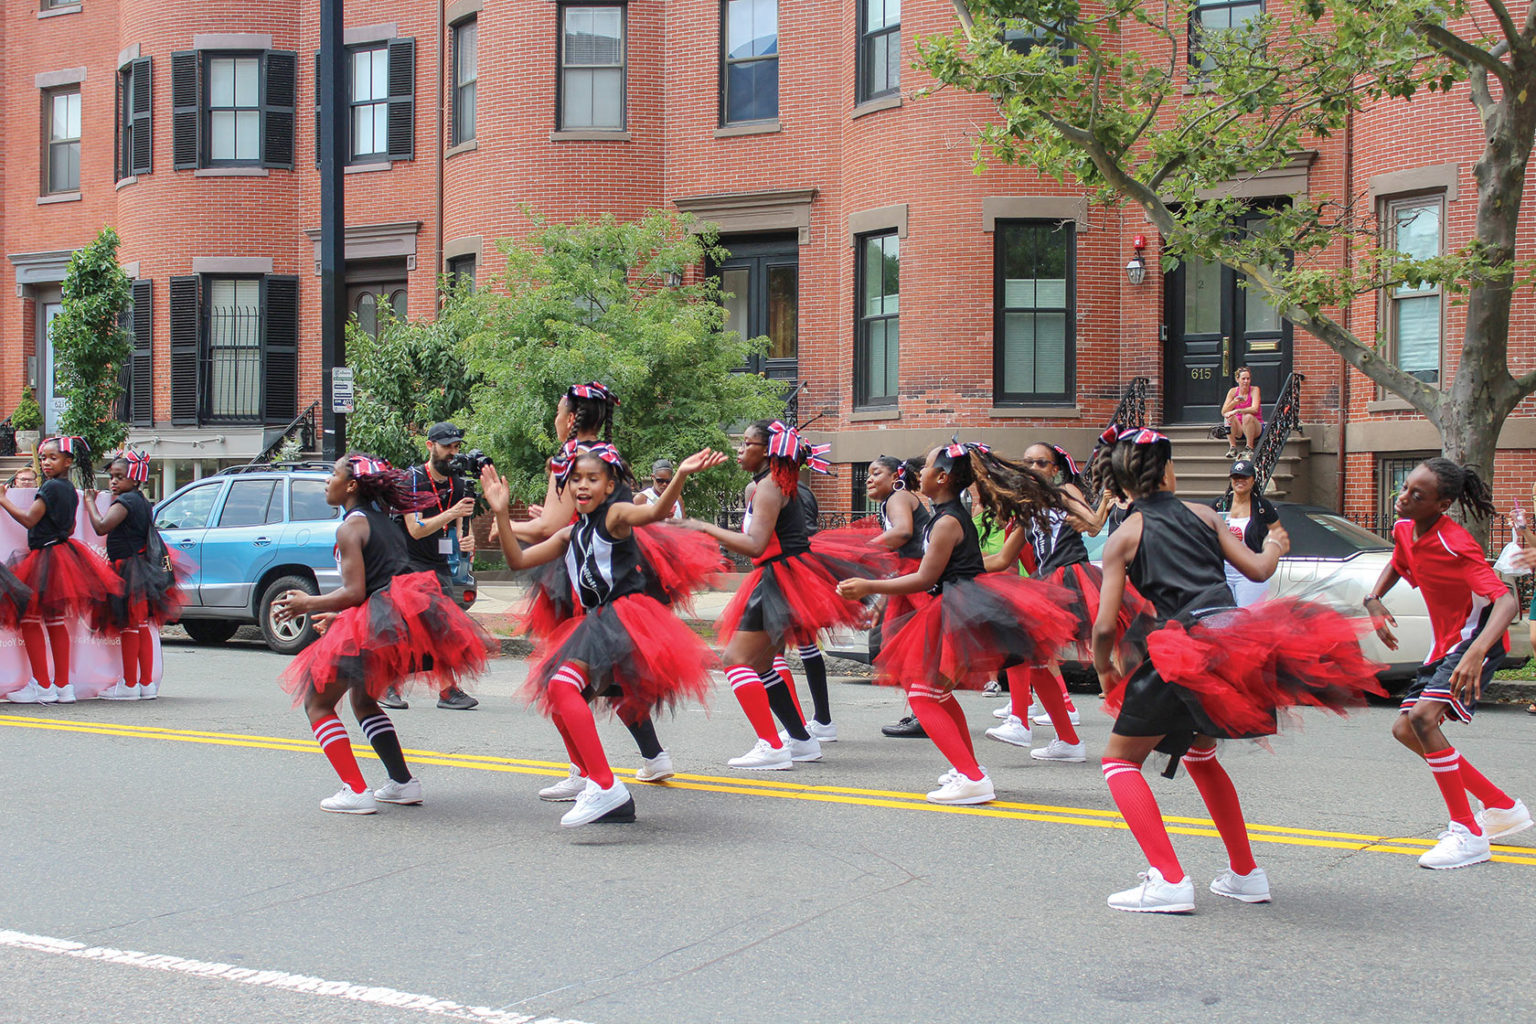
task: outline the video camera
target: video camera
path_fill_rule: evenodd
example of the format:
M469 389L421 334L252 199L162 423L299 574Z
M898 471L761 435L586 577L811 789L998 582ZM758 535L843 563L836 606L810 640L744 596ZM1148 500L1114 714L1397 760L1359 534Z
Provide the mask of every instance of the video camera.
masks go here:
M478 499L477 483L483 469L494 464L492 458L476 447L453 456L449 463L450 475L464 478L467 494Z

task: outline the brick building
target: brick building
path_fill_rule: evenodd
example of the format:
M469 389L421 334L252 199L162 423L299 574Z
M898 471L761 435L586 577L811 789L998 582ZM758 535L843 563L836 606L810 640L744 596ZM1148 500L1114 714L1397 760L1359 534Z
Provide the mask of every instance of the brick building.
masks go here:
M954 26L952 0L627 0L457 0L451 3L351 0L346 4L351 143L346 181L348 306L367 325L381 298L413 318L431 314L440 273L488 275L499 239L528 231L524 206L554 220L609 211L623 218L653 207L688 211L717 224L733 258L714 268L732 293L731 325L773 341L758 370L807 383L800 407L839 462L855 467L882 452L915 454L958 427L1009 452L1045 436L1085 454L1132 376L1151 377L1152 419L1169 424L1211 425L1234 366L1249 364L1268 397L1292 370L1303 372L1307 453L1287 493L1364 515L1378 510L1404 464L1439 445L1435 429L1245 293L1231 272L1194 263L1162 275L1154 233L1136 212L1090 206L1080 191L1016 167L972 173L974 125L991 117L988 100L947 91L920 99L915 40ZM0 413L32 382L51 416L47 328L70 251L113 223L138 299L128 412L135 441L158 459L161 488L252 455L319 398L318 188L313 117L318 3L295 0L7 0L0 28L0 94L7 126L0 225L12 286L0 290ZM1372 195L1417 251L1454 248L1468 237L1475 212L1476 113L1460 91L1368 111L1346 135L1233 189L1258 201L1304 191ZM1383 321L1390 352L1429 380L1453 374L1462 310L1437 295L1415 293L1359 303L1341 316L1362 336ZM1527 402L1506 427L1498 468L1501 505L1523 489L1536 457L1536 421ZM1531 362L1533 304L1523 296L1515 307L1514 362ZM1136 235L1148 237L1146 281L1132 285L1124 269ZM857 472L843 472L823 497L829 509L855 502ZM1262 0L1221 0L1221 17Z

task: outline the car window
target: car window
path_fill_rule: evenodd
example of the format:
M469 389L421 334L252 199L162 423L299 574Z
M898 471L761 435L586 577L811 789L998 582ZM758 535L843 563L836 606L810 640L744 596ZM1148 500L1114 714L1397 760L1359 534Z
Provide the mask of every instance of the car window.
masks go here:
M208 525L213 508L222 489L222 483L212 483L192 488L171 499L156 515L156 526L161 529L201 529Z
M1289 558L1343 559L1351 557L1362 551L1391 550L1392 543L1334 514L1325 511L1282 505L1278 507L1282 524L1290 536Z
M291 512L289 517L291 522L333 520L339 517L341 509L328 505L325 499L326 481L313 479L293 479L290 485L290 498Z
M268 512L276 492L277 480L236 480L232 484L218 522L218 527L234 527L260 525L267 522Z

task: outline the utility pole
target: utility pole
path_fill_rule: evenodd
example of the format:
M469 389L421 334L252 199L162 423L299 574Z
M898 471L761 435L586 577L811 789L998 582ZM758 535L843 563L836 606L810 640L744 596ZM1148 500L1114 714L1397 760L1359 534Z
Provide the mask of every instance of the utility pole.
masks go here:
M345 365L345 328L346 320L344 246L344 172L347 132L343 92L346 82L342 0L320 0L320 30L317 92L319 106L321 344L322 391L321 395L322 451L328 462L346 453L345 415L333 412L332 369Z

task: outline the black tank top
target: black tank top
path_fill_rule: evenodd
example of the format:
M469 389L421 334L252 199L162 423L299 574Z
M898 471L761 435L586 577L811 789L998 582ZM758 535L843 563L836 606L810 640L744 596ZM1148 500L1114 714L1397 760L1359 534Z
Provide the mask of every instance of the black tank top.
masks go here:
M912 534L908 539L895 553L899 558L919 560L923 553L927 526L931 516L922 501L918 500L912 512ZM886 531L893 527L887 512L887 505L894 495L882 501L879 514L882 525Z
M1036 521L1030 524L1030 540L1035 552L1037 565L1035 576L1043 577L1058 569L1089 560L1087 550L1080 533L1068 523L1066 511L1052 508L1048 513L1048 529L1042 530Z
M1122 525L1133 509L1130 505L1123 507L1112 503L1106 515L1106 527L1107 535L1111 535Z
M1172 493L1165 491L1137 499L1133 508L1143 516L1143 532L1136 556L1129 567L1129 578L1141 594L1153 603L1161 619L1200 609L1234 607L1233 596L1225 581L1224 562L1216 532Z
M790 556L808 551L810 546L806 528L805 514L798 492L786 496L786 500L779 511L774 526L774 540L777 548L772 544L757 561L761 562L773 557ZM769 474L765 471L754 477L754 481L759 483Z
M348 512L344 518L349 519L359 515L366 517L370 530L368 540L364 543L362 552L365 570L365 587L368 597L388 586L393 577L408 572L410 567L410 556L404 532L390 515L372 506L363 506Z
M941 593L945 583L971 579L986 571L978 533L975 523L962 503L957 499L952 501L935 504L931 517L922 535L923 548L925 552L933 529L946 516L952 516L959 522L962 530L962 538L952 551L938 582L929 592L933 594Z
M106 541L107 558L116 561L136 556L146 549L149 531L152 527L152 509L141 492L135 489L117 496L112 504L122 504L127 514L122 522L108 533Z
M572 528L565 556L566 568L583 608L590 609L646 590L646 578L642 571L639 548L633 533L621 540L613 538L606 526L606 515L615 502L621 500L617 491L589 515L579 515Z
M26 531L29 549L40 549L68 541L74 531L79 498L75 490L65 479L51 478L44 481L35 495L45 503L45 511L41 519Z

